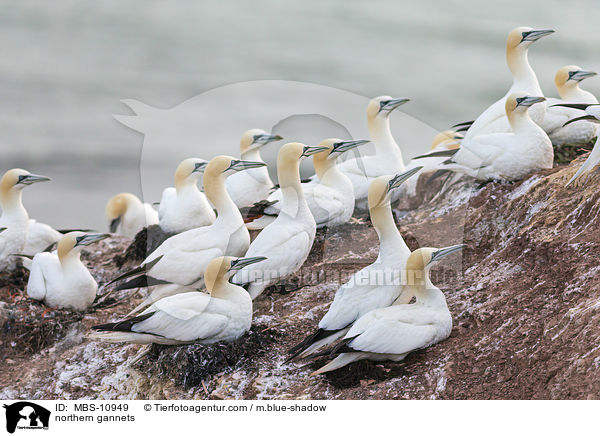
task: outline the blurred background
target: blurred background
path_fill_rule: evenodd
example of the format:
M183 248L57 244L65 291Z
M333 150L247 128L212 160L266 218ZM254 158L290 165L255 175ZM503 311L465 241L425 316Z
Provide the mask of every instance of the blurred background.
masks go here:
M24 199L31 216L60 228L85 227L105 230L104 204L111 195L126 190L144 196L146 201L159 201L161 188L172 184L173 166L181 156L169 149L143 159L146 177L139 177L144 136L116 121L111 114L132 114L120 99L135 99L165 110L221 86L228 92L215 94L214 105L227 105L221 97L236 90L235 83L271 79L302 82L333 88L357 97L337 105L355 114L364 134L364 105L369 97L385 94L413 99L400 110L422 125L392 121L392 128L399 145L427 150L433 132L472 118L505 93L512 81L505 63L505 39L509 30L519 25L554 29L558 32L533 44L529 57L547 96L554 96L553 75L560 66L573 64L599 72L600 9L594 0L574 2L551 0L526 2L511 0L486 4L476 1L327 1L279 2L272 0L213 2L183 1L63 0L51 2L30 0L26 1L0 1L0 120L1 172L16 166L52 177L54 181L27 189ZM208 158L218 153L238 154L239 135L247 128L277 129L307 141L330 136L355 136L351 128L322 117L262 125L234 126L212 114L210 105L201 105L197 115L205 127L190 141L198 145L195 155ZM261 100L257 97L234 107L236 111L260 112ZM600 78L591 78L582 86L600 96ZM142 191L144 178L153 184ZM272 160L277 147L266 154Z

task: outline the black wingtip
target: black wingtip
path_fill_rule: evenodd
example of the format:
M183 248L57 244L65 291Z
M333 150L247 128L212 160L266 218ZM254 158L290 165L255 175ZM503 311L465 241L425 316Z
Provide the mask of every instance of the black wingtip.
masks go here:
M134 325L147 319L156 313L154 312L151 312L144 314L131 318L121 321L113 323L109 323L97 325L90 327L94 330L99 331L110 331L129 332L133 331L131 329Z
M414 157L413 159L417 159L433 157L442 157L453 156L459 151L459 147L455 149L448 150L444 150L433 152L428 153Z

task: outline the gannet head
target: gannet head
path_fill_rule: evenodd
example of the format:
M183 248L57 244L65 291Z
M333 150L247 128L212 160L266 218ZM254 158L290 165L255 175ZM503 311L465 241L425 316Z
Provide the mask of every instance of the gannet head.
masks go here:
M323 140L318 145L327 149L315 154L314 157L315 162L329 160L334 160L342 154L359 146L369 143L371 140L342 140L338 138L331 138Z
M537 30L530 27L521 26L510 31L507 38L507 52L515 50L526 50L529 46L532 43L547 35L554 33L554 30L550 29L545 29Z
M227 280L243 267L268 259L265 257L260 256L256 257L238 258L229 256L221 256L210 261L206 268L204 277L206 286L209 291L211 291L217 283Z
M577 87L579 83L587 78L597 75L596 72L584 70L577 66L573 65L568 65L559 69L556 74L554 79L556 88L561 96L569 89Z
M390 175L380 176L373 180L369 186L368 199L369 209L376 209L374 208L389 206L391 197L390 193L396 188L413 175L423 168L422 166L418 166L405 172L394 175Z
M136 204L141 204L141 202L135 194L127 193L119 193L111 198L106 204L105 213L107 220L109 223L109 229L112 233L116 232L121 219L131 205Z
M205 186L207 180L225 176L226 177L237 172L253 168L263 167L267 165L263 162L241 160L228 156L222 155L215 157L209 161L204 170L204 178Z
M242 136L240 142L240 151L242 155L252 150L260 148L267 144L271 142L278 141L284 139L279 135L272 135L261 129L252 129L245 132Z
M50 179L44 176L31 174L31 173L22 169L16 168L7 171L0 181L0 193L7 194L10 192L18 192L27 186L40 182L49 181Z
M435 135L432 141L431 148L433 151L439 146L443 145L447 150L459 148L460 144L459 141L463 139L463 135L452 130L445 130Z
M424 279L422 272L429 270L433 265L452 253L459 251L465 248L466 244L460 244L442 248L438 248L424 247L417 249L410 254L406 262L406 269L408 282L409 284L414 283L415 280L420 280Z
M305 158L318 153L330 150L326 147L321 145L315 146L307 146L301 143L293 142L295 143L288 143L282 146L279 150L277 164L279 168L286 165L296 165L298 161Z
M70 232L62 236L57 245L57 252L60 260L64 259L69 255L74 254L78 255L84 247L104 239L110 236L110 234L87 234L83 232L76 231Z
M505 107L506 113L509 119L515 114L520 113L526 113L529 108L530 107L535 104L543 102L546 100L544 97L538 96L530 96L526 94L521 92L517 92L512 94L508 96L506 100Z
M182 187L188 184L195 184L202 175L208 163L206 160L198 158L189 158L182 161L178 166L175 172L175 176L174 178L176 187Z
M392 111L411 100L407 98L393 98L389 96L380 96L374 98L368 103L367 110L367 117L369 121L373 120L377 118L387 118Z

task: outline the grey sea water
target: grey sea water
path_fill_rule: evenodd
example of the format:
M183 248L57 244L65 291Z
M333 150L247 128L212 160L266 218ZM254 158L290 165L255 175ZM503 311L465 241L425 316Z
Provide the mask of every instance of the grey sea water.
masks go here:
M129 97L159 108L170 108L209 90L241 82L271 79L305 82L335 88L365 97L387 94L412 98L401 110L432 129L441 130L456 122L471 119L506 91L511 80L504 58L506 32L518 25L555 28L557 32L533 45L529 57L546 94L554 96L553 73L562 65L573 64L600 71L598 55L600 8L595 1L566 2L557 0L488 2L472 1L328 1L278 2L273 0L212 2L186 0L177 2L137 0L123 1L62 0L53 2L33 1L0 1L0 172L17 165L53 178L53 182L29 188L24 198L31 216L59 227L90 227L104 230L104 204L112 194L122 191L142 193L139 166L143 136L117 122L111 115L132 113L119 101ZM206 137L191 138L198 143L198 156L209 158L216 153L237 153L238 125L228 130L228 120L222 118L205 126ZM158 156L144 160L153 187L143 190L147 201L158 201L161 187L169 185L176 155L165 150L165 160ZM404 123L392 123L397 142L426 148L429 132L403 132ZM340 131L336 125L318 122L312 133L333 136ZM253 112L260 110L260 97L256 101L230 110ZM600 94L600 78L585 81L585 88ZM355 109L364 124L364 107ZM219 107L226 107L229 101L218 101ZM274 126L247 125L269 129Z

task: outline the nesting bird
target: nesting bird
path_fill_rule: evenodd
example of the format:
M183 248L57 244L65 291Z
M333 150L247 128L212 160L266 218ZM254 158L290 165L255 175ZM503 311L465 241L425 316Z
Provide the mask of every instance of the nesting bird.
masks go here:
M218 216L212 225L197 228L172 236L165 241L143 261L140 266L117 277L111 283L127 278L135 277L134 279L117 287L117 289L127 289L145 286L178 284L187 287L192 286L199 288L203 286L203 277L204 271L209 262L216 257L225 255L244 256L250 243L250 237L239 210L228 195L225 185L226 178L235 172L265 166L264 162L242 161L229 156L217 156L208 163L204 172L203 182L207 198L216 207ZM153 302L159 297L165 297L160 287L153 292ZM178 287L169 286L169 293L177 292Z
M141 202L139 198L133 194L129 193L121 193L112 197L106 204L105 213L108 223L109 231L129 238L133 239L139 231L148 226L158 224L158 214L150 204Z
M109 236L108 234L86 234L82 232L71 232L62 236L55 252L45 252L34 255L27 287L27 295L34 299L43 301L48 307L83 311L90 307L95 300L98 286L95 280L80 259L81 250L85 247Z
M476 136L489 133L510 132L511 127L506 116L505 107L507 98L514 93L523 92L532 96L543 96L537 77L528 60L528 50L531 44L541 38L554 32L550 29L536 30L529 27L518 27L509 32L506 45L506 54L507 64L513 76L513 84L504 97L497 101L485 110L471 125L465 134L464 141L469 141ZM530 117L537 123L541 123L544 117L546 105L542 103L531 109Z
M209 293L193 292L174 295L161 299L149 307L137 317L114 323L99 325L92 328L98 332L90 337L114 342L151 343L172 345L190 343L210 344L222 341L230 342L240 338L250 329L252 320L252 300L246 290L229 282L228 278L241 268L266 259L262 257L246 258L217 257L209 262L204 273L206 288Z
M357 320L346 334L342 342L331 350L330 356L336 356L333 360L311 374L316 375L337 369L359 360L386 361L402 361L410 352L429 347L449 337L452 329L452 318L444 295L431 281L429 277L430 268L443 258L462 249L462 244L441 249L431 248L420 248L411 253L406 262L406 273L407 285L417 301L412 304L396 302L391 306L370 311Z
M312 247L316 231L316 222L312 215L303 192L299 171L300 159L329 149L323 146L306 146L300 143L288 143L281 147L277 160L277 169L282 198L280 211L274 222L261 231L249 247L246 256L251 257L263 256L268 259L263 262L243 268L231 278L233 283L246 286L251 297L255 299L269 286L298 271L307 258Z
M158 213L160 228L167 233L180 233L192 229L212 224L215 220L216 216L204 193L198 188L197 183L202 176L208 162L204 159L190 158L182 161L176 169L174 179L176 187L169 187L164 190L161 199Z
M267 167L256 168L235 174L229 177L226 182L227 189L233 201L239 208L251 206L260 201L267 198L274 185L269 175ZM252 129L245 132L242 136L240 142L240 151L242 160L248 160L258 162L264 162L259 151L267 144L284 139L279 135L272 135L260 129Z
M391 205L392 192L421 168L414 168L406 172L392 176L380 176L373 181L369 189L369 209L371 220L379 238L379 253L375 262L357 272L343 285L337 291L329 309L319 323L318 329L296 346L289 350L291 354L290 359L297 357L304 358L333 343L347 332L355 321L373 309L389 306L398 298L402 290L400 273L404 270L407 259L411 252L397 228L392 214ZM405 293L402 300L410 301L412 295ZM390 281L382 282L379 277L389 277Z
M522 93L508 95L505 105L506 114L513 132L509 133L494 133L472 136L468 141L466 136L458 152L450 159L438 167L462 173L481 180L518 180L536 170L552 168L553 162L553 150L551 142L546 133L530 118L528 111L531 106L544 102L545 97L531 96Z
M561 99L551 98L547 100L548 106L543 121L540 125L546 132L554 145L558 145L578 143L587 143L597 136L597 123L586 121L582 121L575 124L567 124L568 121L579 116L579 110L558 105L565 103L576 103L597 104L598 102L595 96L589 92L581 89L579 85L582 80L597 75L597 73L584 70L577 66L569 65L558 70L555 77L555 84Z
M347 176L339 170L336 164L337 158L344 153L369 142L365 140L353 140L345 141L335 138L330 138L320 142L319 146L325 149L313 155L314 167L318 179L302 185L304 196L318 228L325 227L330 227L346 223L351 218L355 203L353 185ZM248 229L262 229L274 221L280 212L283 198L282 191L280 187L270 195L266 201L261 202L264 206L264 215L247 223Z
M423 172L436 169L450 156L454 155L458 150L460 146L460 142L463 138L463 135L452 130L446 130L435 135L432 141L431 148L429 152L414 158L405 166L407 170L419 167L422 168ZM410 178L397 189L400 196L407 195L413 197L416 193L418 177Z
M40 224L32 234L32 238L28 239L30 220L27 212L22 202L22 191L25 187L33 184L51 180L46 177L32 174L22 169L11 169L5 173L0 181L0 204L2 211L0 218L0 226L7 229L0 234L0 271L8 269L15 266L13 254L22 254L27 243L35 247L43 245L46 241L47 233ZM55 241L51 240L40 250L42 250Z

